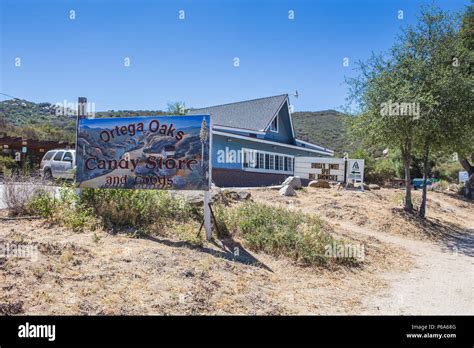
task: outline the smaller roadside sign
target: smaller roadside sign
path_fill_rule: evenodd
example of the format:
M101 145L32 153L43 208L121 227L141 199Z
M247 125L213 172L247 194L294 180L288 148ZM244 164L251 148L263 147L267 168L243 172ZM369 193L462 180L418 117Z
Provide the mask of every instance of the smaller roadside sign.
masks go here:
M460 185L461 184L463 184L468 181L469 177L468 172L466 171L460 171L458 175Z
M348 164L347 171L347 178L350 180L362 181L363 183L364 177L364 160L362 159L349 159L347 163Z

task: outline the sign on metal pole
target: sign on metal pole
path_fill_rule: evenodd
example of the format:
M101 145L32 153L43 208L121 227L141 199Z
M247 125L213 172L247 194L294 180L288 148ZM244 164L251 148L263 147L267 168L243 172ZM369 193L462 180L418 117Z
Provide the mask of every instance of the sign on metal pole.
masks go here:
M210 239L210 209L208 203L210 199L211 173L210 148L211 138L210 115L195 115L191 116L156 116L151 117L79 119L77 133L77 160L76 179L79 188L149 189L168 190L205 190L205 221L206 235Z
M469 180L469 176L467 171L459 171L458 175L458 179L460 184L463 184Z
M363 182L364 180L364 160L362 159L348 159L347 164L347 178L355 182Z

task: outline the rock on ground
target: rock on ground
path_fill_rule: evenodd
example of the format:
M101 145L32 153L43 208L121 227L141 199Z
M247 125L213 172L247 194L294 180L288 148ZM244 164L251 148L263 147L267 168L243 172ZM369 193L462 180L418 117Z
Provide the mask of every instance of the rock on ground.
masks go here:
M354 186L354 188L359 189L362 187L364 188L362 189L369 191L371 190L370 185L369 185L365 183L355 183Z
M228 200L237 201L241 201L250 199L251 195L251 193L247 191L240 191L224 190L224 195Z
M301 180L299 176L289 176L282 184L282 186L290 185L293 189L299 189L302 187Z
M311 181L308 185L308 187L323 188L331 188L331 186L328 181L322 180L313 180L315 181Z
M285 185L279 190L279 194L283 196L296 196L296 191L289 185Z

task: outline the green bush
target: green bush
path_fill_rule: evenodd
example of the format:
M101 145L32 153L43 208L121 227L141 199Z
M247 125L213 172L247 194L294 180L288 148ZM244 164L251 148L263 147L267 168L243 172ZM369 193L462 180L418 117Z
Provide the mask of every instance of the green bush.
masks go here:
M394 150L389 150L388 156L382 157L382 151L378 151L372 150L370 154L366 149L358 149L349 155L349 158L357 158L364 159L364 177L366 182L382 184L387 180L399 177L404 177L404 170L401 158L400 151Z
M371 173L373 177L373 181L374 181L381 184L385 182L387 180L397 177L397 174L396 169L392 161L388 158L383 158L381 159L376 161L372 171Z
M63 186L60 190L59 198L54 197L54 193L43 190L37 191L29 201L27 207L29 214L41 216L53 223L65 226L77 232L85 230L93 230L97 228L99 224L99 219L93 213L91 209L80 202L80 198L77 194L75 188Z
M5 173L9 170L14 167L16 163L14 159L14 158L7 156L1 156L0 154L0 173Z
M59 205L59 201L53 197L50 193L42 189L37 191L32 198L28 203L27 208L28 212L32 215L37 215L47 219L52 219L55 212Z
M460 163L449 158L445 156L438 159L436 165L433 167L432 172L433 176L434 176L452 183L453 182L458 182L458 175L459 171L463 171L464 170Z
M162 191L140 190L100 189L84 189L81 198L81 205L90 209L96 216L100 217L106 226L115 228L126 227L140 227L152 225L156 227L162 227L174 220L184 222L197 215L197 210L193 207L182 198L173 198L168 192Z
M60 190L59 199L43 190L35 193L29 201L27 206L30 214L39 215L55 223L66 226L76 231L87 229L93 230L101 225L107 228L134 228L133 236L137 237L147 234L151 231L160 231L173 228L174 224L194 222L201 219L198 209L181 198L174 198L168 192L162 191L128 190L100 189L83 189L80 197L77 193L75 187L64 186Z
M351 258L327 257L326 252L326 247L332 245L337 241L325 231L323 221L315 216L280 208L271 207L260 203L246 202L236 207L234 213L219 214L218 219L227 219L225 222L227 226L234 229L233 233L241 235L251 249L258 251L262 251L275 256L283 255L291 258L300 264L307 265L323 265L330 262L343 263L356 261Z

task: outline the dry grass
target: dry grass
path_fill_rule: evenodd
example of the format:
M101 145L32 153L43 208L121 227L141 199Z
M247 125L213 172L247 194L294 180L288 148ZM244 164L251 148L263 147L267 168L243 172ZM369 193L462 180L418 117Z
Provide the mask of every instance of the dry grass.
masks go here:
M229 253L210 243L206 243L201 247L188 244L172 238L142 239L133 239L123 235L111 235L102 231L75 233L63 228L50 228L40 221L22 221L20 225L13 222L2 223L0 230L0 241L11 243L20 240L25 240L38 247L39 256L36 262L24 259L7 259L0 266L0 305L28 314L264 314L328 314L357 313L361 305L360 297L366 287L377 288L385 285L374 276L380 267L391 267L391 265L378 262L382 245L375 241L369 242L370 250L368 263L356 270L342 267L332 271L325 268L298 267L286 258L279 259L268 255L251 253L254 263L248 264L249 259L230 258ZM21 309L17 304L22 301Z
M285 206L320 215L332 226L334 236L365 247L365 261L358 267L299 267L286 257L279 258L246 250L238 239L224 247L202 241L192 243L183 239L191 240L198 227L191 224L182 225L178 236L168 234L146 239L131 238L125 235L112 235L100 230L76 233L64 227L52 227L40 220L3 221L0 226L0 243L24 243L36 246L39 251L37 262L15 258L0 259L0 314L112 314L123 315L176 314L180 315L213 314L356 314L366 311L365 299L390 285L381 275L386 271L403 272L413 267L413 258L408 252L373 236L363 234L346 227L345 223L394 235L426 238L426 233L418 223L396 213L397 208L391 201L397 190L384 190L363 193L316 190L311 189L295 198L283 198L274 191L259 191L252 194L255 200ZM456 224L456 220L467 218L472 211L472 204L438 193L429 195L428 215L430 219L437 218L443 224ZM240 256L235 258L231 252L236 244L241 249Z
M329 189L308 188L305 192L299 192L298 196L290 198L276 195L273 190L259 190L254 192L253 196L257 201L266 202L275 206L284 206L310 213L319 214L323 219L336 226L343 221L359 226L386 233L422 240L441 240L451 234L461 233L466 228L462 221L469 221L474 214L474 203L463 200L460 196L446 193L428 192L426 221L422 221L414 214L408 214L403 210L402 205L404 191L397 189L384 189L364 192ZM421 199L421 191L413 191L415 206Z
M33 198L39 191L37 183L28 175L17 174L17 175L6 175L3 182L3 196L1 198L9 210L9 213L14 216L23 215L27 215L29 212L29 204ZM44 191L52 188L45 186L40 189Z

